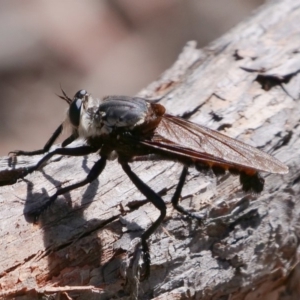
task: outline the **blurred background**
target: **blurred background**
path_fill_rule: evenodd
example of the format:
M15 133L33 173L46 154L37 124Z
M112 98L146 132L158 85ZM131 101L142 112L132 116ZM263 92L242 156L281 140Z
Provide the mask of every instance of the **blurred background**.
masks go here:
M63 0L42 1L38 0L17 1L13 0L8 1L0 0L0 84L1 88L0 131L0 155L6 155L12 149L33 150L42 148L48 139L64 118L67 105L54 94L60 94L60 84L71 98L78 89L85 89L98 97L115 94L133 95L158 78L161 73L172 65L188 40L196 40L199 48L204 46L224 33L250 15L252 11L264 2L263 0L176 0L153 0L149 1L127 0L91 0L87 1Z

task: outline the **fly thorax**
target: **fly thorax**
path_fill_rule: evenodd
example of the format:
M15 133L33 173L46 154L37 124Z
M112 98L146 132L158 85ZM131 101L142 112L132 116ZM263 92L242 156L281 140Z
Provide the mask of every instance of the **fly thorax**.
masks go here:
M79 131L80 136L87 138L91 137L100 136L105 133L106 133L103 127L103 114L99 111L98 106L96 107L90 107L85 110L85 109L82 110L81 115L81 121L78 129Z
M112 97L111 99L107 100L100 104L98 112L100 121L102 125L102 133L110 133L116 128L123 128L132 129L136 126L143 123L145 119L148 109L148 105L145 101L142 103L138 103L135 101L128 101Z

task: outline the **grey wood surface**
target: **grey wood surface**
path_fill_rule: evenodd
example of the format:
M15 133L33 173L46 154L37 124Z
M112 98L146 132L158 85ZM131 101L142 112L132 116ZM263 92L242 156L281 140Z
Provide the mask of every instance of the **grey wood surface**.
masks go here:
M33 224L26 214L43 203L59 187L73 183L85 177L98 155L86 157L57 157L39 171L14 184L0 187L0 295L4 298L14 296L18 299L38 299L39 295L60 293L61 300L71 296L75 299L127 299L136 297L143 299L299 299L298 274L300 223L299 179L300 151L300 102L300 0L270 1L250 18L204 49L197 49L195 42L189 42L173 66L156 81L140 92L140 96L152 99L162 97L161 102L171 114L185 117L266 151L288 165L291 171L286 175L262 174L265 179L265 189L260 195L246 194L241 191L238 178L227 174L218 178L204 175L191 168L182 195L181 205L204 216L203 224L182 216L172 208L170 201L182 168L178 163L162 161L133 163L132 168L147 184L162 196L167 204L167 216L162 225L149 240L151 259L151 274L148 280L140 282L125 270L132 241L158 217L158 211L149 203L139 206L145 199L130 182L116 161L109 162L99 179L90 185L60 197L41 217L38 224ZM0 159L0 181L7 182L19 173L19 168L34 164L39 158L20 157L14 170L9 168L7 156Z

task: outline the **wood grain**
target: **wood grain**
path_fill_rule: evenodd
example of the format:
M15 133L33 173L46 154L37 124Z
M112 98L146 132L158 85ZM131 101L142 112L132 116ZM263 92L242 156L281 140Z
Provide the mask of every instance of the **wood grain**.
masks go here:
M181 166L175 162L137 162L132 164L133 170L157 192L163 196L168 208L167 216L163 224L149 240L152 261L150 278L142 282L136 281L127 269L127 285L124 272L132 242L158 216L158 211L149 203L138 206L146 201L123 173L116 161L110 162L98 180L90 185L59 198L51 208L41 216L37 226L26 214L44 202L56 189L84 178L98 155L81 158L57 157L40 171L30 175L14 184L0 187L0 290L4 299L10 296L16 299L38 299L41 295L58 293L62 299L127 299L131 298L148 299L299 299L300 293L298 285L299 271L297 265L299 258L300 216L299 186L300 152L300 96L300 0L270 1L250 18L204 49L196 49L196 42L189 42L173 66L138 95L151 99L159 98L169 113L187 118L192 121L212 128L264 150L288 165L291 172L286 175L262 174L266 181L264 190L259 196L242 193L237 177L226 175L218 178L202 175L192 168L183 191L181 204L204 216L203 223L184 217L172 209L170 201L180 174ZM8 167L8 157L3 157L0 162L0 180L6 183L19 173L18 168L34 164L37 159L21 157L14 171Z

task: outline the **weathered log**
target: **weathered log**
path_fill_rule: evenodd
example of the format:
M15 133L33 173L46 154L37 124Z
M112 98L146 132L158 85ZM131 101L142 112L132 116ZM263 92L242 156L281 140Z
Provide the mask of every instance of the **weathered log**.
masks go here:
M276 157L290 167L288 175L263 174L266 182L264 191L259 195L244 194L241 190L238 178L227 174L218 178L205 176L192 168L183 191L181 205L205 216L203 223L185 217L173 210L170 201L180 174L181 166L175 162L137 162L132 164L133 170L165 200L168 208L167 217L162 225L149 240L151 259L151 274L149 279L141 282L124 273L124 264L128 261L127 250L131 248L131 242L157 217L158 212L136 189L125 175L116 161L110 162L98 180L85 187L59 198L41 217L37 226L27 216L32 209L42 204L58 187L73 183L86 176L97 155L86 157L57 157L39 171L12 185L21 168L34 164L39 158L19 157L15 168L9 167L7 156L0 160L0 181L5 184L0 191L0 236L0 294L2 298L35 299L44 294L60 294L61 299L113 299L127 299L137 297L141 299L299 299L299 271L300 203L298 199L300 192L299 176L300 162L300 104L300 1L296 0L273 1L265 5L250 18L204 49L196 49L194 42L188 43L174 65L139 95L148 98L162 98L161 102L170 113L184 117L260 148Z

